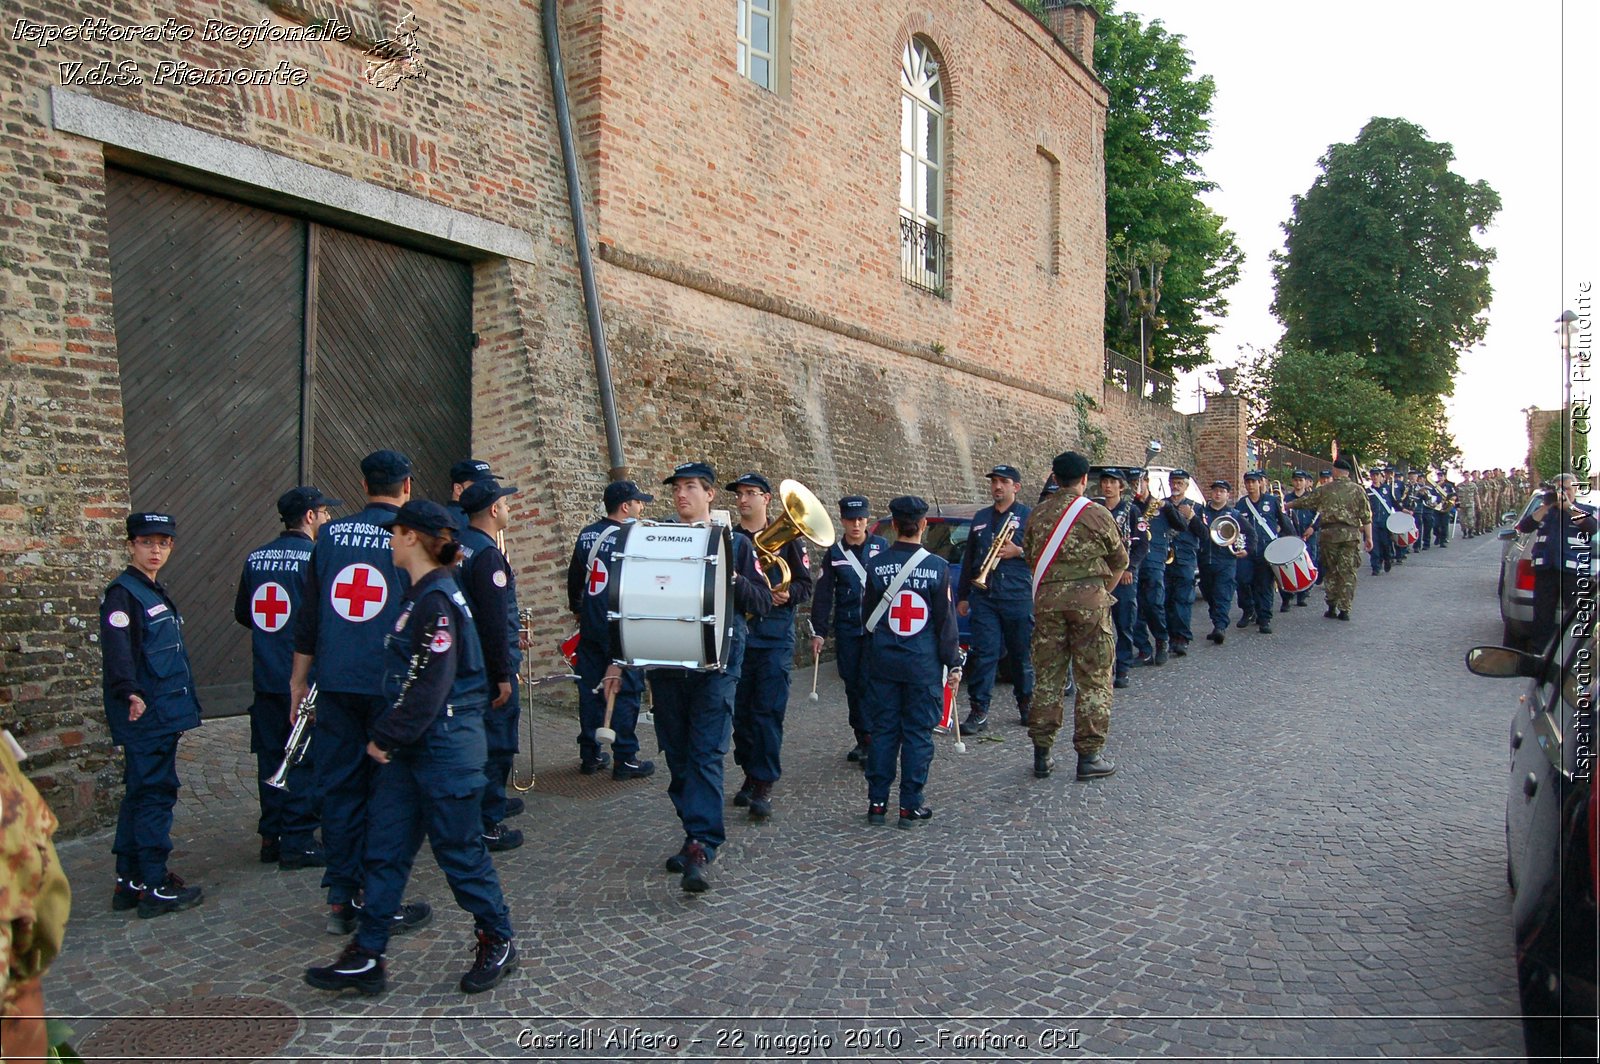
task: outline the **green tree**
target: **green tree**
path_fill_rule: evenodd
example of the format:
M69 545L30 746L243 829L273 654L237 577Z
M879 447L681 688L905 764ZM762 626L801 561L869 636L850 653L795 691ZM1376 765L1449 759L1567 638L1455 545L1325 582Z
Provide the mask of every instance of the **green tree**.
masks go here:
M1273 311L1284 325L1287 344L1309 350L1346 351L1361 356L1374 378L1397 397L1450 395L1460 352L1483 338L1492 291L1488 271L1496 252L1476 242L1500 209L1500 196L1484 181L1470 183L1449 169L1455 155L1450 144L1430 141L1423 129L1403 119L1374 118L1361 130L1353 144L1333 144L1318 162L1322 171L1304 196L1295 196L1284 249L1273 256L1277 288Z
M1109 103L1104 140L1107 234L1107 288L1105 335L1107 345L1136 358L1143 318L1151 366L1159 370L1191 369L1209 362L1207 340L1216 327L1206 319L1223 316L1228 306L1223 292L1237 280L1243 255L1221 217L1205 206L1200 197L1216 187L1203 174L1199 159L1209 147L1210 112L1215 86L1210 76L1196 76L1183 36L1168 33L1158 19L1145 26L1135 13L1119 13L1107 1L1096 31L1094 65L1108 92Z
M1379 454L1386 452L1389 434L1397 420L1397 401L1374 380L1360 357L1352 354L1312 352L1285 344L1270 352L1259 354L1244 377L1245 394L1259 395L1261 411L1253 431L1295 449L1318 454L1329 454L1333 441L1338 440L1342 453Z
M1548 481L1563 471L1576 472L1582 480L1587 480L1590 469L1588 454L1588 435L1582 419L1587 417L1587 412L1580 407L1579 419L1574 424L1574 430L1571 435L1571 460L1568 470L1562 470L1562 441L1563 419L1552 421L1542 434L1533 452L1532 459L1535 475L1540 482Z

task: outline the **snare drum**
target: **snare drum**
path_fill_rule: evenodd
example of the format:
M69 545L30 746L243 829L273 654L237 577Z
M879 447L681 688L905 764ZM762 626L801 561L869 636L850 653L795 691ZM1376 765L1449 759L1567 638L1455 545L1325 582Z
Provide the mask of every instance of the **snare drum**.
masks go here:
M1417 522L1411 514L1400 512L1395 512L1388 515L1385 520L1385 527L1392 536L1395 543L1401 546L1409 546L1415 543L1419 537Z
M1286 594L1305 592L1316 582L1318 570L1312 561L1305 541L1300 536L1283 536L1272 540L1264 550L1264 559L1275 568L1280 589Z
M728 527L717 524L674 524L638 520L623 527L614 556L622 561L618 578L611 582L608 615L620 664L635 667L674 667L704 671L725 669L731 648L732 546Z

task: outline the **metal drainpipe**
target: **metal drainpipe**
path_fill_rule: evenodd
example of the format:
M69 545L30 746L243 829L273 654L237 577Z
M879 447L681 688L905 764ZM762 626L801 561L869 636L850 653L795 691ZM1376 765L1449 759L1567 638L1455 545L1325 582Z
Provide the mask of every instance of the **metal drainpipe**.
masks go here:
M606 430L611 480L626 479L627 473L616 410L609 359L588 235L558 29L558 0L542 0L543 30L563 158L567 189L603 418Z

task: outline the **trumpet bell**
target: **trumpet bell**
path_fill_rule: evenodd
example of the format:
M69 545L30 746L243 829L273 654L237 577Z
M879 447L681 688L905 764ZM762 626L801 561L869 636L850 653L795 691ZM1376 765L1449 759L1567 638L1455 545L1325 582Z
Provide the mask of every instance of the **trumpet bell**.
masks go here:
M1230 517L1223 516L1210 523L1210 539L1217 547L1232 548L1238 540L1240 530L1237 521Z
M791 575L786 564L778 554L788 543L797 538L805 538L820 547L830 547L836 540L835 528L825 506L808 488L793 479L780 482L778 495L784 511L774 521L754 536L754 542L763 569L778 569L780 576L772 590L782 590L788 586Z

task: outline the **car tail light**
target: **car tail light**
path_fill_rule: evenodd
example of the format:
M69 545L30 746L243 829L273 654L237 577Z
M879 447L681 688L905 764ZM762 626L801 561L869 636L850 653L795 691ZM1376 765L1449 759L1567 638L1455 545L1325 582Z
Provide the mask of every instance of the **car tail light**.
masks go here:
M1521 559L1516 563L1515 586L1517 590L1530 592L1534 591L1534 577L1532 563L1527 559Z

